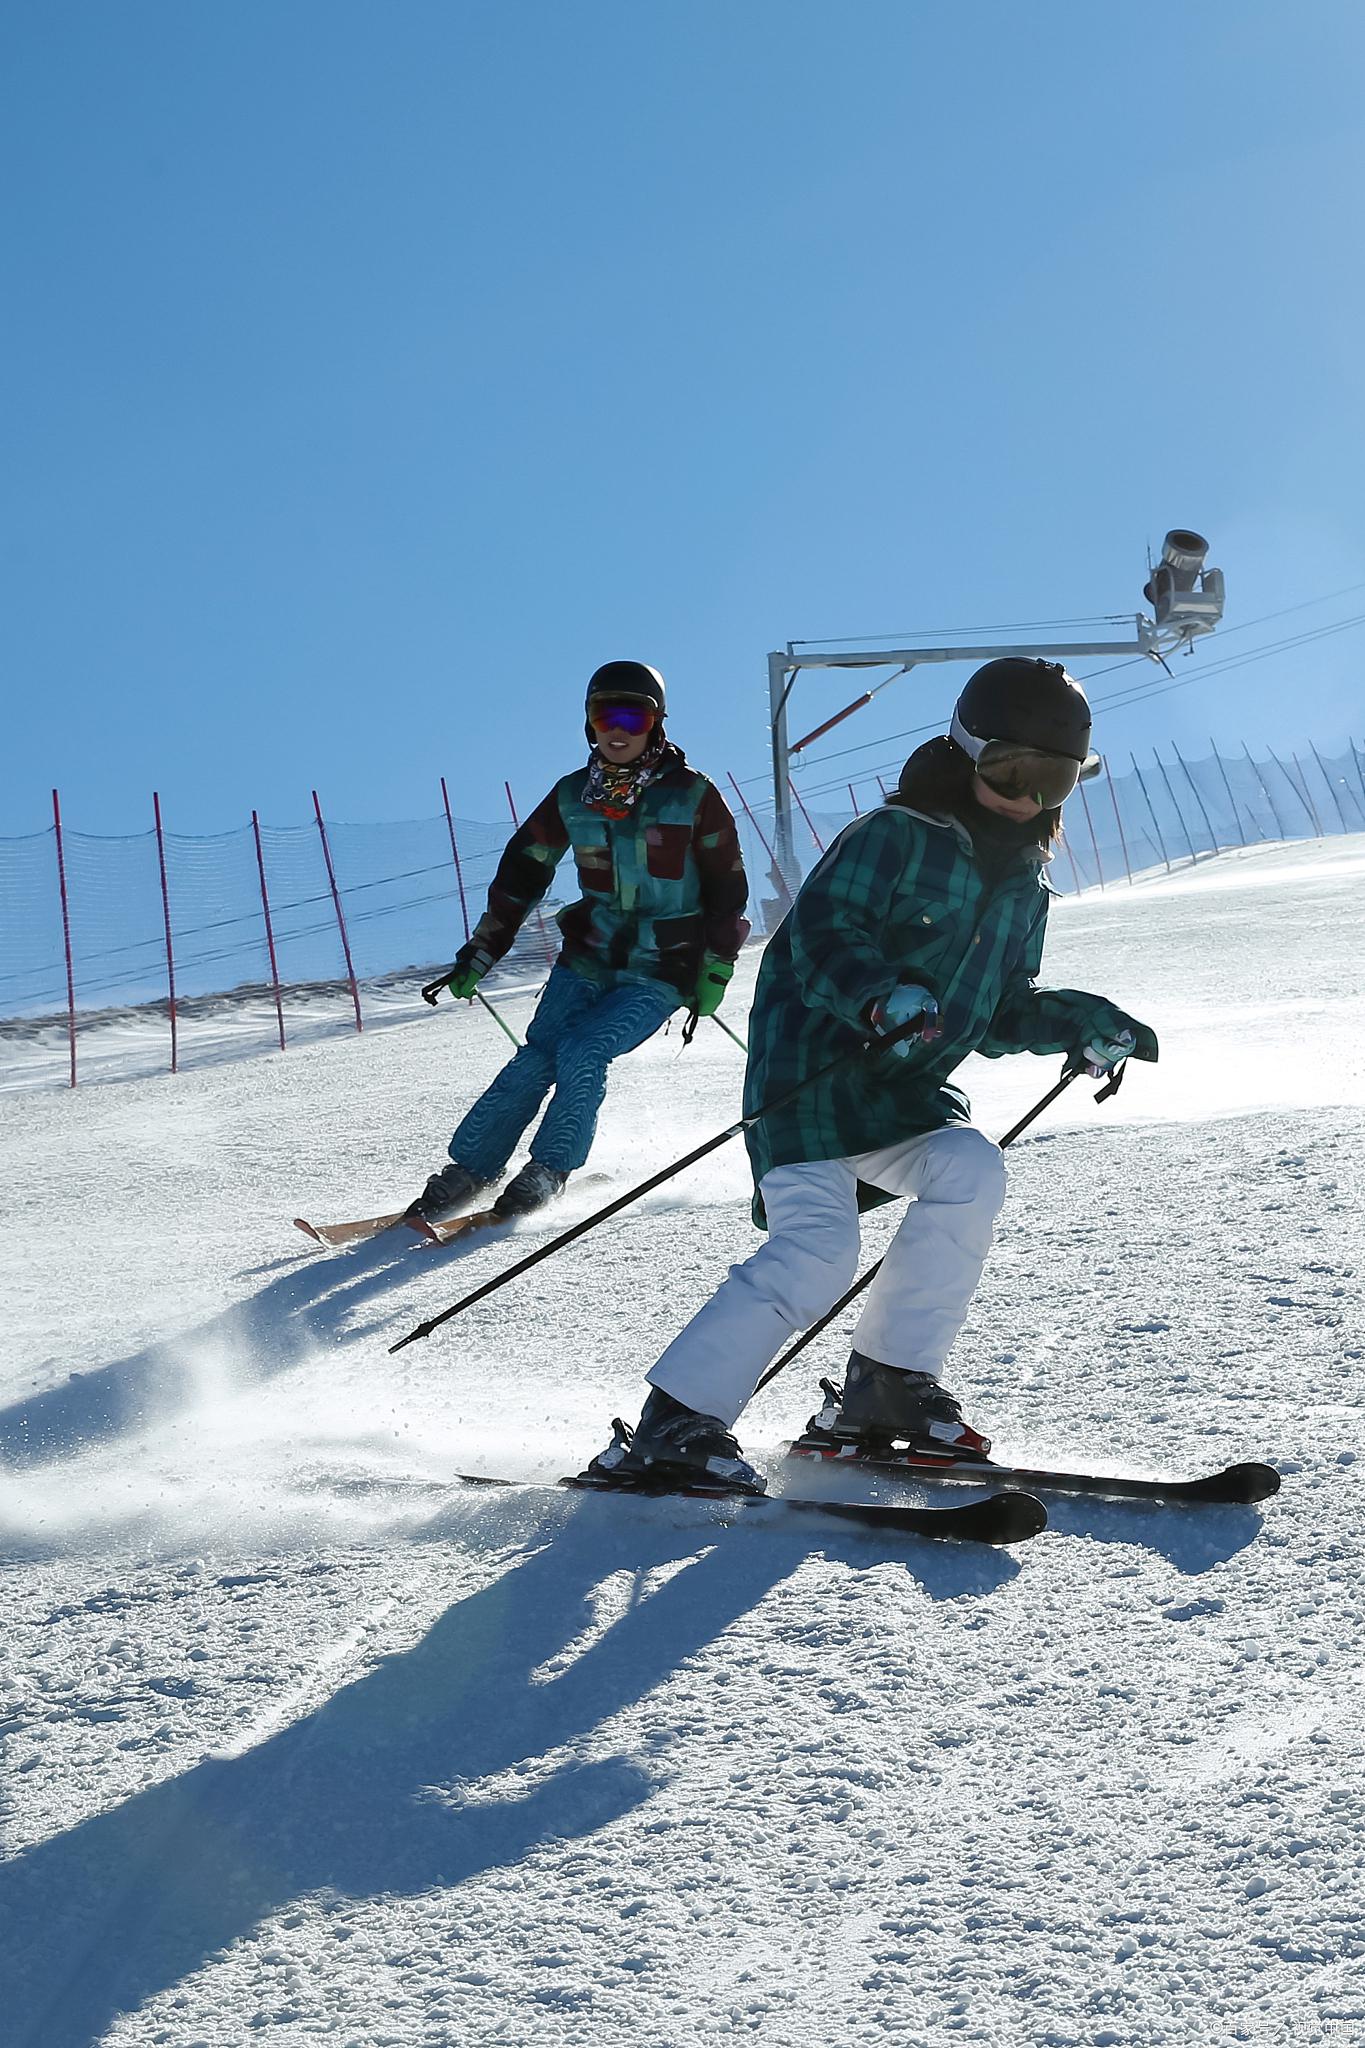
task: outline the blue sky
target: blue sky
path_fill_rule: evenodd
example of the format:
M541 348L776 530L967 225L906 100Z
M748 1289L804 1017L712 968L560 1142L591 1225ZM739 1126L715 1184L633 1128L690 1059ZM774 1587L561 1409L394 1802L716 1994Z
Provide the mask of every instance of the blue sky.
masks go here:
M1365 735L1365 626L1354 625L1227 671L1213 663L1365 615L1359 203L1365 188L1365 12L1344 4L1198 0L1177 10L774 0L537 4L55 2L7 12L0 49L3 329L0 835L45 827L55 782L73 827L144 830L154 786L179 831L304 819L315 784L335 818L402 818L435 811L443 772L464 816L499 817L504 776L527 803L581 756L581 688L598 661L633 654L669 677L673 732L704 767L758 777L766 761L765 651L791 638L863 636L1134 611L1150 546L1177 523L1200 528L1228 579L1227 633L1175 668L1181 687L1100 716L1096 738L1118 755L1167 740L1336 745ZM941 717L962 671L906 677L826 743L858 775L909 749L893 736ZM861 687L838 674L798 685L793 726L815 725Z

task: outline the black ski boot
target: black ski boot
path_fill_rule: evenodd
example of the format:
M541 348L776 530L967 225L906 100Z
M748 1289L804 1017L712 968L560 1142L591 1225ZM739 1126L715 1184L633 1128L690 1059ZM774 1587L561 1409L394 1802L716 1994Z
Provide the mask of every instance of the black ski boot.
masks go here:
M464 1167L453 1161L429 1178L422 1193L404 1212L404 1220L437 1225L467 1208L491 1183L477 1178Z
M699 1414L656 1387L648 1397L635 1431L619 1420L613 1422L613 1440L610 1446L591 1461L584 1478L591 1482L649 1491L650 1485L712 1487L718 1492L765 1494L767 1481L742 1455L736 1439L717 1418Z
M808 1424L801 1442L853 1449L871 1458L888 1453L894 1446L956 1460L987 1459L990 1441L964 1421L959 1399L930 1374L890 1367L855 1351L851 1354L842 1390L828 1381L820 1382L827 1402Z
M492 1210L500 1219L507 1220L529 1214L549 1203L562 1192L568 1177L531 1158L498 1196Z

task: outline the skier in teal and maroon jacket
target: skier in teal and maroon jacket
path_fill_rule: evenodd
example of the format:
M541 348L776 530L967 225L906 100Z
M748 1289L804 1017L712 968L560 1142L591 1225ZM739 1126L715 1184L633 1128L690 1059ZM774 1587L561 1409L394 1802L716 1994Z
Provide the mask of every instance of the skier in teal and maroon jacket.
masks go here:
M813 871L765 953L752 1006L745 1114L790 1095L748 1129L758 1220L769 1240L730 1275L647 1373L652 1388L635 1432L620 1428L589 1470L600 1483L697 1482L757 1493L765 1486L731 1433L763 1370L793 1334L815 1323L851 1285L857 1266L859 1209L900 1195L913 1197L866 1298L841 1395L807 1425L806 1445L851 1456L902 1446L942 1457L983 1457L988 1446L939 1377L978 1283L1006 1188L1001 1150L970 1123L970 1104L949 1077L969 1054L1063 1053L1096 1075L1158 1054L1154 1033L1099 995L1037 986L1049 900L1045 874L1063 803L1089 761L1090 710L1080 686L1055 662L1002 657L976 672L959 697L949 733L916 751L886 805L846 828ZM878 1035L904 1034L878 1054Z
M635 661L613 661L594 672L586 694L589 763L561 779L508 842L490 890L487 909L449 971L422 991L433 1004L443 986L464 999L510 947L526 916L545 895L560 858L572 847L582 895L558 916L563 945L520 1050L463 1118L449 1145L449 1164L432 1176L407 1213L435 1223L467 1207L502 1177L520 1138L553 1090L526 1163L492 1205L504 1218L522 1215L552 1199L589 1155L610 1061L646 1041L680 1006L708 1017L720 1006L749 926L743 914L749 892L733 816L716 788L665 735L666 689L660 672Z

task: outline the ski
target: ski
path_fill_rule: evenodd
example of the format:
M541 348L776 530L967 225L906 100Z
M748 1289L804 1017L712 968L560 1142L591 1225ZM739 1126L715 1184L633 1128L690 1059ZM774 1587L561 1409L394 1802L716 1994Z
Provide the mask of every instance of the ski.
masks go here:
M319 1245L327 1249L341 1249L367 1240L400 1223L404 1212L393 1212L376 1217L332 1224L316 1224L302 1217L293 1218L293 1225Z
M1159 1478L1029 1467L986 1460L958 1460L910 1451L870 1457L853 1445L822 1444L799 1439L787 1446L785 1455L790 1460L824 1462L927 1483L990 1484L1048 1492L1155 1501L1250 1505L1272 1497L1280 1488L1280 1473L1261 1461L1235 1463L1215 1471L1188 1477Z
M474 1230L485 1229L514 1220L497 1216L492 1209L450 1219L449 1223L434 1225L423 1219L407 1218L405 1212L396 1212L378 1217L334 1224L315 1224L301 1217L293 1219L295 1225L321 1247L330 1250L347 1249L370 1240L402 1224L425 1243L431 1245L446 1245Z
M510 1222L521 1222L523 1217L504 1218L490 1209L453 1217L444 1223L431 1224L422 1219L408 1219L406 1210L364 1219L320 1225L302 1217L293 1218L294 1226L323 1248L331 1250L344 1249L364 1242L402 1223L428 1244L445 1245L473 1232ZM575 1190L586 1190L605 1183L610 1177L603 1174L587 1174L574 1181Z
M827 1501L746 1493L724 1488L653 1481L643 1484L596 1481L585 1474L562 1478L558 1486L599 1495L624 1495L639 1498L687 1498L717 1501L753 1516L779 1518L787 1514L813 1514L844 1520L898 1534L1000 1545L1020 1543L1038 1534L1048 1523L1044 1503L1023 1492L999 1491L980 1501L948 1508L924 1508L903 1504ZM491 1475L456 1474L456 1483L469 1486L530 1487L553 1491L543 1482L524 1482Z

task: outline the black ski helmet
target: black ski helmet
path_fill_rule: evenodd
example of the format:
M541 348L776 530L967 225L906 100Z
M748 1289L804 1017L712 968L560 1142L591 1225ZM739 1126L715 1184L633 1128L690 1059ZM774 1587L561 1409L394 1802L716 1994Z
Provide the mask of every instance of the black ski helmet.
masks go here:
M657 669L634 660L615 660L602 665L592 675L587 686L586 703L589 707L595 699L650 705L655 710L661 722L666 714L666 694L664 678Z
M661 727L666 714L666 693L664 679L657 669L637 661L617 659L600 666L589 679L585 702L585 733L590 746L595 746L597 736L591 722L591 708L595 700L634 703L651 706L656 712L656 728Z
M1010 656L989 661L969 678L954 707L953 722L978 741L1006 740L1085 763L1089 757L1091 719L1089 703L1079 683L1059 663L1040 658Z

